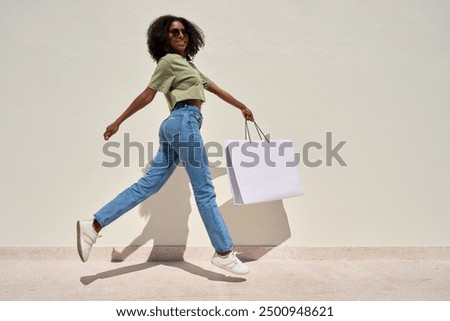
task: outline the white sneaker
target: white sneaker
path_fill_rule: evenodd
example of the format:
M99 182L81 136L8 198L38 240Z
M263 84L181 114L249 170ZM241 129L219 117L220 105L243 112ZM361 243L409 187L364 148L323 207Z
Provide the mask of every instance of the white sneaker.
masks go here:
M211 263L216 266L220 268L224 269L235 274L242 275L248 274L249 270L248 266L243 263L237 258L236 254L241 254L235 251L233 251L228 254L229 255L223 256L218 255L216 251L211 260Z
M93 220L85 220L83 221L77 221L77 245L78 253L82 261L85 262L87 261L92 247L96 242L96 240L101 236L94 230L93 225Z

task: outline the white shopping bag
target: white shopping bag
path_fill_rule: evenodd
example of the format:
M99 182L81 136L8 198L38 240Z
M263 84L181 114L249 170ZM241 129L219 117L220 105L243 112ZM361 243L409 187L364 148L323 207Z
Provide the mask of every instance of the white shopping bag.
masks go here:
M283 140L246 140L229 140L225 141L224 147L229 180L235 204L248 204L279 200L304 194L300 179L297 165L299 161L295 156L293 142L287 139Z

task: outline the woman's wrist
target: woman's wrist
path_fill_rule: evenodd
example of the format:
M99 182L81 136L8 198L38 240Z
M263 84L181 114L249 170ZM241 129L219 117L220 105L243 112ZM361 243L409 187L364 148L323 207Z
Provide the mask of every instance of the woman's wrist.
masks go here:
M242 103L237 104L235 105L239 110L243 111L248 108L247 107L247 106Z

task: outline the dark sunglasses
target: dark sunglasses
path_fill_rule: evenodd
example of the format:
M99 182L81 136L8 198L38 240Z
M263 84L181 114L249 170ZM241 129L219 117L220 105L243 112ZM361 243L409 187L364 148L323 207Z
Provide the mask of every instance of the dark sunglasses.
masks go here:
M181 29L175 28L170 30L169 29L169 33L171 33L174 37L178 37L180 34L181 33L186 37L188 37L188 35L185 29Z

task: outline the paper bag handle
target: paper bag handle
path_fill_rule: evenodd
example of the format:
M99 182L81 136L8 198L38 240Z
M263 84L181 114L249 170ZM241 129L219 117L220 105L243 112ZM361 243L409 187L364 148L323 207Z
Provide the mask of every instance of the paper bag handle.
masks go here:
M266 135L264 133L255 121L253 121L257 133L260 139L262 140L262 135L268 143L270 142ZM249 129L248 124L248 120L245 120L245 140L247 140L247 139L251 142L250 130Z

